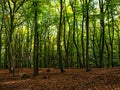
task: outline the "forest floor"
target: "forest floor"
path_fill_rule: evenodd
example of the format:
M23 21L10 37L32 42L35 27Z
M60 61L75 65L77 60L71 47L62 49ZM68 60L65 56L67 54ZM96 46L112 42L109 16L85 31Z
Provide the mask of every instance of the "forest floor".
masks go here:
M64 73L60 73L59 69L50 68L50 71L49 71L45 68L43 68L39 69L39 74L37 77L33 76L33 70L31 69L24 68L22 72L19 73L19 75L13 78L12 76L13 75L9 73L8 70L0 70L0 90L120 90L120 67L115 67L117 68L103 68L99 69L97 68L90 70L92 71L86 72L85 69L65 69L65 71Z

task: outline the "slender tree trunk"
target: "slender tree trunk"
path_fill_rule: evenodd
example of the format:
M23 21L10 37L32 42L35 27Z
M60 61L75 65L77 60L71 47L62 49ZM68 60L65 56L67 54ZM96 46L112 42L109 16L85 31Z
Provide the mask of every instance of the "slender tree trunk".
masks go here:
M89 2L86 0L86 71L89 71Z
M48 33L47 37L48 35L47 39L48 41L47 48L48 46L47 57L47 66L49 70L51 66L51 59L50 55L51 57L50 52L51 54L50 45L50 38L49 31L48 29Z
M120 32L118 30L118 52L119 62L120 64L120 34L119 36Z
M44 42L44 67L47 67L47 52L46 54L47 50L46 39Z
M82 53L82 57L83 67L87 66L86 65L85 56L85 49L84 36L84 29L85 17L85 5L84 0L80 0L81 5L80 6L82 6L82 25L81 37L81 41ZM81 7L80 7L80 8L81 8Z
M100 47L101 47L100 50L100 54L99 55L100 59L99 63L100 61L100 66L98 67L102 68L103 66L103 62L104 48L104 43L105 37L105 33L104 20L104 3L103 2L105 1L101 0L103 1L99 0L100 14L101 15L100 18L100 26L101 34L100 39L101 37L100 44L101 42Z
M95 40L96 30L96 20L93 24L94 31L93 32L93 42L92 40L93 45L93 49L94 61L96 67L98 67L97 57L96 52L96 48L95 50L96 46Z
M33 2L35 12L34 10L34 59L33 57L34 61L34 76L37 76L38 74L38 17L37 19L38 15L37 8L37 3L39 2Z
M108 60L107 67L110 67L110 54L109 45L108 45L106 40L105 39L105 43L107 51L107 55L108 59L107 57Z
M62 61L62 50L61 43L62 29L62 18L63 6L63 2L64 1L60 0L60 16L59 27L58 32L58 36L57 40L58 38L57 43L58 56L59 62L59 67L62 74L64 71Z
M12 39L14 28L14 11L13 11L10 3L9 0L8 1L8 3L10 11L10 26L8 38L8 52L9 66L9 70L11 74L12 72L14 77L14 68L15 68L13 56L12 43ZM13 8L15 8L14 6Z
M75 4L76 6L76 1L74 1L74 3L71 1L70 1L73 13L73 43L75 46L77 53L77 68L79 68L79 64L80 62L80 67L83 67L81 60L80 54L77 43L76 42L75 37L76 23L76 11Z
M64 23L64 49L65 49L65 68L68 68L69 65L69 63L68 63L68 53L70 53L68 52L68 47L66 43L66 19L65 19L65 15L64 15L64 17L63 17L63 23ZM65 13L64 13L65 14Z
M39 54L40 62L39 60L40 64L39 62L39 67L43 67L42 60L41 56L42 58L42 37L40 32L39 41L39 47L40 49Z
M83 67L85 67L85 54L84 50L85 52L84 41L84 19L85 17L83 15L82 24L82 30L81 39L82 51L83 64Z
M120 32L119 25L116 25L116 27L118 31L117 35L118 47L118 54L119 64L120 62ZM120 67L120 64L119 65Z
M0 68L2 68L2 57L1 59L2 53L1 54L2 47L2 34L3 26L4 18L3 17L5 16L2 16L1 26L0 31ZM2 12L4 13L4 11ZM3 14L3 15L4 15L5 14Z

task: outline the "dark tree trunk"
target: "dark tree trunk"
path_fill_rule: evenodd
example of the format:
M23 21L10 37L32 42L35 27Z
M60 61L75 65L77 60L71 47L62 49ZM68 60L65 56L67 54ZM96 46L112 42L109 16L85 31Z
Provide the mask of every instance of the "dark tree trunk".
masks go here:
M7 39L8 43L8 56L9 66L9 70L11 74L12 72L14 77L14 69L15 67L13 57L12 43L12 39L14 28L14 11L12 9L10 2L8 0L8 3L10 11L10 27L9 31L8 40ZM14 9L16 8L14 7L13 7Z
M118 31L117 35L117 39L118 43L117 42L118 46L118 54L119 64L120 62L120 32L119 25L115 25ZM120 67L120 64L119 65Z
M46 54L47 50L46 39L44 42L44 67L47 67L47 52Z
M119 62L120 64L120 37L118 32L118 50ZM120 65L119 64L119 66L120 66Z
M85 18L83 14L82 25L82 30L81 39L82 51L82 55L83 63L83 67L85 67L85 54L84 50L85 52L84 41L84 18Z
M100 64L99 66L101 69L104 65L103 66L103 61L104 49L104 45L105 33L104 20L104 3L103 2L105 1L101 0L103 1L99 0L100 14L101 15L100 18L100 26L101 34L100 39L101 37L100 44L100 52L99 56L100 58L100 62L99 60Z
M105 39L105 43L107 51L107 55L108 59L107 57L108 60L107 67L110 67L110 52L109 47L106 40Z
M4 17L3 19L4 15L3 13L2 18L0 31L0 68L2 68L2 59L1 61L2 57L1 59L2 53L1 54L2 47L2 33L3 27ZM2 7L3 7L3 6L2 5ZM4 14L4 11L3 12Z
M39 48L38 43L38 17L37 19L38 15L37 8L37 3L39 2L33 2L35 12L34 10L34 58L33 56L34 62L34 76L37 76L38 74L38 46Z
M59 27L58 32L58 36L57 40L58 38L57 43L58 56L59 62L59 67L62 74L64 71L62 61L62 50L61 43L62 29L62 17L63 7L63 3L62 5L63 1L61 0L60 1L60 16Z
M47 66L49 70L51 66L51 56L50 52L51 54L50 45L50 40L49 29L48 32L47 38L48 42L48 44L47 48L48 46L47 58Z
M39 58L40 58L40 61L39 61L39 67L44 67L42 66L42 58L41 58L42 57L42 36L41 35L39 36L39 48L40 48L40 51L39 51ZM41 34L41 33L40 33Z
M65 12L64 13L63 21L64 25L64 43L65 55L65 61L64 59L65 63L65 68L68 68L69 67L68 56L69 55L68 48L66 41L67 40L66 37L66 25ZM69 38L68 39L69 41Z
M86 71L89 71L89 2L86 0Z

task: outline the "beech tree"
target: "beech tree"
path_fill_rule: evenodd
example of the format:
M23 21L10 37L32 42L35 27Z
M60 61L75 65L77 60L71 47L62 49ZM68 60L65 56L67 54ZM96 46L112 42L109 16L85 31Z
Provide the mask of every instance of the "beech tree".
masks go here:
M17 67L28 68L32 68L34 71L34 75L37 76L38 74L38 68L46 68L50 69L52 67L59 68L62 73L65 68L86 68L86 71L89 71L89 69L94 67L96 68L120 66L120 38L119 13L119 0L36 0L0 0L0 8L1 12L0 17L0 69L7 69L14 74L14 69L16 73Z
M62 36L62 21L63 15L62 17L63 13L63 2L64 1L60 0L60 14L59 25L58 34L57 32L58 36L57 45L58 55L59 65L61 73L65 71L63 69L62 58L62 49L61 44L62 40L61 42Z
M34 76L37 76L38 74L38 46L39 48L38 44L39 46L38 41L38 10L37 12L38 8L37 6L38 2L36 1L33 2L34 10L34 59L33 57L34 63Z

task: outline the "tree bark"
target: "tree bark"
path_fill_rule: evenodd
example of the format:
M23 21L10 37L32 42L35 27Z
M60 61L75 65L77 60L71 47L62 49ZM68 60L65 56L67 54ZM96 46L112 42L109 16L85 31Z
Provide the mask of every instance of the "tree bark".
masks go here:
M86 71L89 71L89 2L86 0Z
M33 2L34 8L34 58L33 56L34 62L34 76L37 76L38 74L38 46L39 48L38 39L38 17L37 4L39 2Z
M101 69L104 65L103 66L103 61L104 49L104 45L105 33L104 20L104 12L105 14L104 9L104 3L103 2L105 1L101 0L103 1L99 0L100 14L101 15L100 18L100 28L101 32L100 37L101 38L100 41L100 50L99 55L100 59L99 63L100 65L99 66Z
M57 49L58 53L59 67L62 74L64 71L62 61L62 48L61 43L62 29L62 17L63 7L63 3L62 5L63 1L61 0L60 1L60 16L59 25L58 34L57 32L58 37L57 40L58 38L57 43Z

